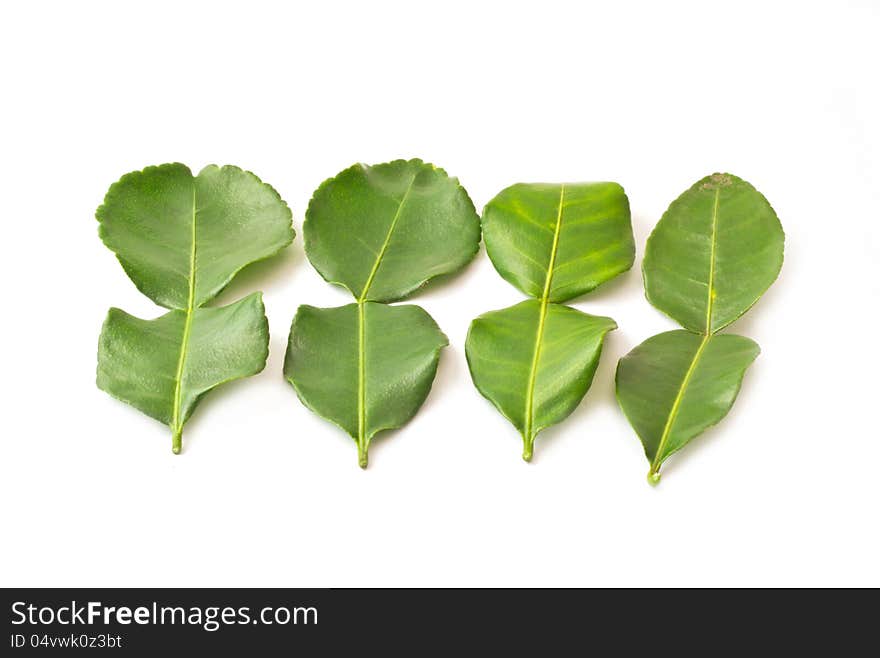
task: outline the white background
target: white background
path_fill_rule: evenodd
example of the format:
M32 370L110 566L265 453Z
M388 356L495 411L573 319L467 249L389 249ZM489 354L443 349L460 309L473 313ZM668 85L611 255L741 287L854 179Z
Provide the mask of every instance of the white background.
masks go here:
M0 466L0 584L125 586L708 585L880 585L880 434L877 430L880 182L879 4L870 2L634 3L321 2L306 10L289 3L10 2L0 12L3 341L3 412ZM458 176L479 208L506 185L521 181L617 180L631 200L638 255L633 270L573 305L617 319L591 391L569 420L539 436L534 463L522 463L519 435L472 387L462 349L470 319L524 298L494 271L483 251L460 276L415 296L450 337L431 396L411 424L373 444L369 470L359 470L353 441L305 409L280 374L289 325L299 303L332 306L350 302L346 293L323 282L302 253L301 220L317 184L356 161L374 163L416 155ZM239 164L274 186L292 207L298 236L286 253L245 273L219 299L224 303L263 289L271 328L271 353L265 372L209 395L186 427L184 455L172 456L168 429L94 387L97 335L110 305L150 319L162 312L137 291L97 236L94 212L109 185L127 171L169 161ZM668 204L698 178L724 170L748 179L771 200L787 233L785 263L778 283L730 330L754 338L763 348L729 417L668 462L659 488L648 487L643 449L612 396L616 360L645 338L676 326L644 300L639 271L645 239Z

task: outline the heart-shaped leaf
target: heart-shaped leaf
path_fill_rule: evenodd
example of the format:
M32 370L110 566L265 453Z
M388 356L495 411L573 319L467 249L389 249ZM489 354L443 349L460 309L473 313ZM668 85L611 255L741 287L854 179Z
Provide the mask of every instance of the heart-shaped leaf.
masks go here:
M233 166L208 166L196 176L183 164L166 164L127 174L111 187L96 214L101 238L116 255L135 285L156 303L174 310L152 321L139 320L115 308L109 311L99 342L97 386L171 427L173 452L180 452L183 426L203 394L224 382L254 374L264 369L268 348L268 328L260 295L253 295L223 308L202 308L246 265L276 254L293 240L290 209L275 191L252 174Z
M715 333L745 313L761 296L777 277L782 265L784 236L780 222L766 198L748 183L730 174L714 174L699 181L672 203L656 226L647 243L643 266L646 295L652 304L691 331L706 334Z
M524 445L523 459L531 460L535 436L540 430L562 421L575 409L590 387L600 357L604 336L617 326L611 318L592 316L561 304L548 304L545 309L539 300L527 300L512 307L483 314L472 322L466 344L467 359L475 386L522 434ZM538 327L542 334L541 349L535 350Z
M641 439L650 465L648 479L653 485L660 481L660 466L666 458L728 413L739 391L744 373L760 351L755 341L740 336L715 334L748 310L776 278L782 265L784 236L779 220L767 200L751 185L731 174L714 174L701 179L671 204L648 239L643 267L646 295L653 305L681 323L688 331L673 331L650 338L619 361L616 385L618 402Z
M184 310L197 308L217 295L243 267L276 254L294 240L290 209L274 189L249 172L234 166L206 166L195 178L187 166L176 163L150 167L124 176L110 187L103 204L96 212L101 239L117 256L124 269L140 291L162 307Z
M649 476L654 483L659 479L659 467L665 459L707 428L717 423L728 413L738 394L745 371L761 351L752 339L734 335L699 335L688 331L678 330L657 335L644 342L619 361L616 380L617 394L621 407L643 443L646 456L651 464Z
M325 280L347 287L358 303L330 310L301 305L292 324L284 374L306 406L340 426L353 437L358 447L360 467L367 467L369 445L376 432L401 426L412 418L426 398L434 378L441 349L448 340L427 313L417 306L388 307L378 303L402 299L433 277L457 271L473 258L479 246L480 220L464 188L441 169L416 159L369 166L356 164L321 185L312 197L304 224L305 252Z
M456 178L449 177L443 170L417 159L407 161L401 160L373 166L357 164L326 181L316 190L308 208L303 228L306 252L311 262L326 281L346 287L357 300L390 302L404 298L433 277L458 271L476 255L480 237L480 223L472 202Z
M447 338L427 312L415 305L391 306L379 303L367 302L334 308L318 308L307 305L300 306L293 321L284 367L285 378L292 384L303 403L314 412L338 425L357 442L360 467L366 468L368 460L368 448L373 437L380 431L401 427L415 415L429 393L437 368L441 349L448 344Z
M466 349L471 375L477 389L520 431L523 441L523 459L531 461L535 437L541 429L566 419L586 394L597 366L605 334L617 326L610 318L591 316L553 302L565 301L591 290L631 267L635 255L628 201L622 187L614 183L579 183L575 184L517 184L505 189L488 203L483 214L483 230L488 254L499 273L517 288L536 299L478 317L470 326Z

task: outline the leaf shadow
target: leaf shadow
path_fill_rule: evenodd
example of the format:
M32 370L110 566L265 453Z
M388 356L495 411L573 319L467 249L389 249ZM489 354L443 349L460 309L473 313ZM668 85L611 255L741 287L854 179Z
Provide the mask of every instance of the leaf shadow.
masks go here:
M451 344L441 351L437 372L428 395L423 403L416 412L416 415L401 427L383 431L375 435L370 443L370 463L373 463L374 449L378 444L380 455L388 438L392 438L405 429L420 415L425 415L427 411L443 404L442 398L445 391L455 388L459 383L461 376L461 362L464 358L464 353Z
M594 303L594 302L601 303L622 294L626 290L637 287L641 290L641 271L634 266L611 280L602 284L593 290L565 303L571 305L571 304Z
M750 381L761 376L759 372L762 368L760 356L747 370L739 392L730 410L723 418L687 443L683 448L669 457L662 465L660 472L663 479L681 468L702 451L707 449L724 434L724 426L726 422L740 412L736 410L741 406L748 406L752 387Z
M233 394L241 385L246 385L249 380L259 376L264 373L259 373L252 377L248 377L225 383L205 393L200 399L190 418L186 421L183 432L181 454L185 455L194 444L198 444L203 437L207 435L206 431L198 429L203 423L202 418L211 414L211 409L216 406L221 405L224 398Z
M186 423L183 436L183 452L185 453L188 446L197 442L197 438L200 433L198 429L204 415L210 415L215 406L222 407L227 396L234 396L239 387L252 384L254 380L259 379L276 377L278 381L289 387L291 396L291 404L299 403L296 393L283 377L282 366L287 347L287 336L278 336L270 335L269 354L265 368L257 374L228 382L222 384L204 394L190 417Z
M623 336L616 336L616 332L609 332L605 339L600 360L591 385L583 398L568 417L557 424L543 429L536 439L532 463L538 462L546 452L548 457L555 452L557 444L563 443L557 438L560 434L573 431L573 428L580 425L591 426L591 417L601 408L617 407L614 385L614 377L618 361L621 355L617 353L623 348Z
M232 303L257 290L265 293L273 290L282 285L290 279L301 258L299 251L289 246L279 253L260 261L248 265L241 269L228 285L209 304L213 306L221 306Z
M482 241L478 244L478 250L472 259L459 269L453 272L438 275L431 278L421 286L407 295L403 301L414 303L420 303L419 301L411 299L417 295L431 295L446 292L452 285L457 283L456 279L467 274L474 268L484 252L484 247Z
M751 338L760 344L758 328L768 321L762 315L763 307L781 307L781 301L777 298L784 293L781 279L777 280L750 309L723 329L721 333L731 333Z

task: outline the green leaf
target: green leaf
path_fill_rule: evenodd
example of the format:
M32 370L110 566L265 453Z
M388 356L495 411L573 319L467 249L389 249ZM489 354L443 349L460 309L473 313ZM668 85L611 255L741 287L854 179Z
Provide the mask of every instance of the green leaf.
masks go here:
M355 165L323 183L313 195L304 222L305 250L313 265L327 281L347 287L358 303L334 309L301 306L292 324L284 373L306 406L340 426L357 441L360 467L367 467L369 442L381 430L400 427L413 417L429 392L436 371L440 350L448 341L431 317L418 306L388 307L378 303L402 299L433 277L457 271L473 258L479 246L480 226L473 204L459 182L434 166L413 158L373 166Z
M699 181L672 203L655 228L648 241L643 266L646 295L652 304L691 331L707 334L715 333L745 313L761 296L777 277L782 264L784 236L779 220L766 198L748 183L730 174L714 174Z
M198 307L216 296L244 266L276 254L294 240L290 209L273 188L263 183L253 174L233 166L207 166L194 178L186 165L176 163L150 167L128 174L112 185L96 215L100 223L99 234L106 245L113 251L137 288L156 303L167 308L184 310Z
M619 361L616 384L618 401L643 443L650 465L649 482L656 484L660 478L659 469L666 458L726 415L737 396L745 370L761 351L752 340L740 336L715 334L748 310L776 278L782 265L784 236L779 220L767 200L749 184L732 174L714 174L700 180L671 204L648 239L643 267L646 295L652 304L681 323L688 331L674 331L652 337Z
M293 240L290 209L273 188L261 182L255 175L233 166L207 166L195 178L184 164L166 164L127 174L112 185L97 213L100 237L115 254L131 279L143 293L172 312L152 321L139 320L111 308L99 344L98 387L168 424L172 429L174 453L180 452L182 428L202 394L221 383L261 371L265 363L269 337L260 297L250 297L222 309L202 309L203 305L217 295L243 267L277 253Z
M169 425L178 433L204 394L223 383L256 374L264 368L268 354L268 327L260 292L221 308L196 308L189 323L186 359L181 359L181 337L187 329L187 314L183 311L173 310L154 320L142 320L115 308L109 310L100 336L98 354L97 385L103 390L165 424Z
M379 431L401 427L414 416L428 395L437 369L441 349L448 344L447 338L427 312L415 305L391 306L366 301L335 308L318 308L307 305L300 306L293 321L284 367L285 378L292 384L303 403L314 412L338 425L354 439L358 448L359 466L367 468L369 443Z
M517 184L505 189L488 203L483 214L483 233L489 257L502 277L529 296L555 302L565 302L592 290L602 283L631 268L635 252L628 201L622 187L615 183L580 183L576 184Z
M617 326L612 319L591 316L558 304L589 291L631 267L635 255L628 201L622 187L614 183L568 183L564 184L516 184L502 191L486 205L482 222L487 251L497 271L518 289L536 298L502 310L484 314L473 321L465 347L474 385L522 433L524 459L530 462L537 432L569 416L588 390L599 359L605 334Z
M512 307L487 313L475 319L471 325L466 343L466 355L475 386L521 433L524 446L523 457L527 462L532 458L534 440L540 430L562 421L576 408L590 387L600 356L604 338L607 332L617 327L611 318L592 316L560 304L544 304L537 300L527 300Z
M650 463L649 482L659 482L659 469L664 460L706 429L720 421L728 412L736 399L745 371L760 352L758 345L749 338L733 335L699 335L681 329L660 334L648 339L620 360L615 381L618 402L643 443L646 456Z
M306 252L311 262L325 280L346 287L357 300L390 302L404 298L433 277L457 271L470 261L477 252L480 235L479 219L469 197L456 178L451 178L442 169L415 159L370 166L357 164L326 181L317 189L309 205L303 228Z

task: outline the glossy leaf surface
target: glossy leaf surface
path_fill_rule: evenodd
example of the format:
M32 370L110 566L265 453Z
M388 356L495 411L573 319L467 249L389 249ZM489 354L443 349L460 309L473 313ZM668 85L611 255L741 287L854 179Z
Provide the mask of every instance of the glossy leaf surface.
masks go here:
M477 252L480 235L479 219L469 197L456 178L449 177L442 169L415 159L407 161L401 160L373 166L356 164L323 183L316 191L309 205L303 228L306 252L311 262L325 280L346 287L357 300L390 302L404 298L433 277L457 271L470 261Z
M319 415L333 422L349 434L357 442L360 467L367 467L369 443L378 432L402 426L414 416L429 393L437 368L441 349L448 344L447 338L426 311L416 305L390 306L365 301L336 308L319 308L301 305L293 321L283 372L306 406Z
M207 166L196 176L183 164L166 164L127 174L112 185L96 214L101 238L116 255L135 285L156 303L174 310L155 320L145 322L116 309L110 310L99 341L98 387L172 427L174 453L180 452L183 426L202 395L223 382L257 373L265 364L268 345L267 325L260 297L253 295L227 307L207 310L201 306L217 295L244 266L276 254L293 240L290 210L274 189L260 181L255 175L233 166Z
M487 313L475 319L471 325L466 344L466 353L474 384L521 433L524 447L523 458L528 461L532 456L534 440L539 431L563 420L577 407L589 388L598 364L605 334L617 326L610 318L592 316L563 305L553 304L543 305L539 300L527 300L512 307Z
M780 222L766 198L748 183L730 174L714 174L699 181L672 203L655 228L648 241L643 266L646 295L650 302L689 330L705 334L715 333L739 317L755 303L777 277L782 264L784 236Z
M471 375L476 387L519 430L523 440L523 459L531 461L536 433L570 415L588 390L599 359L604 335L617 326L608 318L590 316L556 303L580 296L631 267L635 255L628 201L622 187L614 183L568 183L564 184L517 184L504 189L486 205L482 221L487 251L497 271L518 289L537 298L506 309L485 314L472 322L466 348Z
M484 211L482 223L487 251L496 269L505 279L527 295L537 298L544 296L551 302L564 302L592 290L602 283L631 268L635 253L628 200L622 187L615 183L569 183L565 184L517 184L505 189L489 202Z
M728 413L738 394L745 371L761 351L752 339L734 335L701 336L681 329L657 335L645 341L620 360L617 372L617 396L622 409L639 436L651 465L649 476L653 482L659 479L659 468L665 459L707 428L717 423Z

